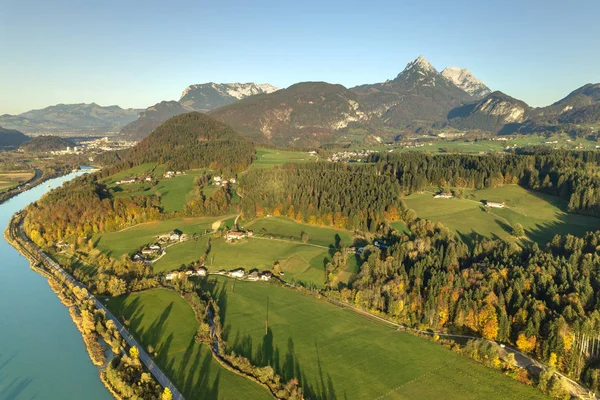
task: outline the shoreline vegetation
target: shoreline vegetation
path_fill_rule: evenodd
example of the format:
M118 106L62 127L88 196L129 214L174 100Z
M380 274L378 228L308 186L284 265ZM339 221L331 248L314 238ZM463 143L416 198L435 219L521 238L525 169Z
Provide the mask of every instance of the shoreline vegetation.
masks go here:
M43 267L44 262L36 258L28 247L27 243L23 243L18 233L18 227L23 217L23 213L17 213L12 217L8 226L4 233L5 239L23 256L30 262L30 268L46 278L51 289L55 292L62 303L69 309L69 313L75 325L80 332L89 356L93 364L99 367L99 377L110 393L117 399L133 398L158 399L170 398L171 391L167 388L163 391L161 386L143 366L139 358L139 350L135 347L129 347L129 354L125 353L126 343L112 320L107 319L104 310L96 308L86 289L77 286L67 279L56 275ZM111 359L107 360L102 340L113 349Z

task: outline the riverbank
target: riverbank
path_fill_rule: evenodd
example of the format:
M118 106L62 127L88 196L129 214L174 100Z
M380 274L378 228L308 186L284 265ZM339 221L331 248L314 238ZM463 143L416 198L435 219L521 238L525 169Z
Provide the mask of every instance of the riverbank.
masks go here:
M136 387L134 382L126 382L127 374L131 368L131 360L125 353L125 342L130 348L135 347L139 356L136 366L140 368L144 365L146 369L156 380L154 386L162 387L171 391L173 400L183 400L183 397L165 375L158 368L137 342L103 304L87 291L86 287L76 280L53 261L25 236L21 225L26 211L22 211L17 213L12 217L4 234L6 240L28 260L32 269L47 278L54 292L59 291L58 295L62 302L73 310L74 307L78 312L70 312L71 318L81 332L90 358L95 365L106 365L103 352L99 356L102 345L99 340L103 340L113 348L113 352L118 359L115 363L109 362L107 367L100 370L100 379L114 397L118 399L122 397L114 385L110 385L109 378L117 374L122 374L117 377L120 385L132 384L126 392L134 392ZM146 397L142 394L142 398L157 398L156 396ZM111 375L104 373L110 368ZM102 329L97 331L98 323Z

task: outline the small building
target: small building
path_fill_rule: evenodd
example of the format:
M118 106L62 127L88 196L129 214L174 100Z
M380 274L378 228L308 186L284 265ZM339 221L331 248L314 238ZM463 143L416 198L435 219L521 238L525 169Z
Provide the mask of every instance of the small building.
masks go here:
M230 177L229 182L233 184L236 183L236 179L235 178L231 178Z
M248 280L253 281L258 281L259 279L259 273L256 271L252 271L247 277Z
M150 177L146 177L145 180L147 182L151 182L152 180L152 178Z
M226 235L226 239L229 240L238 240L246 237L247 236L245 232L233 231L229 231Z
M157 250L161 250L161 246L157 245L159 244L155 244L147 247L150 248L148 249L159 251Z
M146 261L142 254L140 253L136 253L133 257L133 261L136 262L142 262Z
M60 251L64 251L69 249L69 244L64 241L60 241L56 243L55 247Z
M215 182L219 182L223 179L219 176L215 176L214 178L213 176L213 181Z
M166 273L165 279L168 280L172 280L178 277L178 272L171 272L167 274Z
M236 278L242 278L245 276L245 272L244 269L240 269L242 268L234 270L229 273L230 276Z
M153 255L157 253L157 250L146 248L141 251L142 255Z
M455 197L450 193L444 192L445 193L440 193L435 195L434 198L441 198L446 199Z
M218 274L221 275L226 275L227 273L227 271L223 269L222 269L218 271Z
M506 203L502 202L486 201L485 204L487 207L498 208L504 208Z
M253 236L253 232L252 230L248 230L247 232L246 230L246 234L248 237L252 237Z
M268 281L272 278L272 274L271 271L263 271L262 275L261 273L260 275L260 279L263 281Z
M176 229L169 233L169 240L174 241L179 241L181 238L182 234L183 233L179 230Z
M187 270L186 272L185 270L185 275L188 276L192 276L194 273L195 272L191 270Z
M200 268L196 269L196 275L199 276L206 276L208 274L208 270L204 267L198 267Z

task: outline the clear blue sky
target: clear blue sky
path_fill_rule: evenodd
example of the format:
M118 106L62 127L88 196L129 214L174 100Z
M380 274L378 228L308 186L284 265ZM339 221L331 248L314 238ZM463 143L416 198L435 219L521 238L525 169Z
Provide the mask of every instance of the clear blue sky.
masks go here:
M468 68L489 86L537 106L550 104L585 83L600 82L600 0L542 0L464 1L460 0L380 1L286 1L211 1L49 0L0 0L0 113L17 113L58 103L95 102L99 104L143 108L162 100L177 100L186 85L207 82L259 82L284 87L299 81L319 80L351 86L394 78L409 61L422 54L439 70L449 65Z

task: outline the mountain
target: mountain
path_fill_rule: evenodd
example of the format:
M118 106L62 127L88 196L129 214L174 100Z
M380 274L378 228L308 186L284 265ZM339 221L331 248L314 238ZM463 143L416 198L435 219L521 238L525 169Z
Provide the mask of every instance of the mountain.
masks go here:
M8 129L4 128L0 126L0 147L16 147L30 140L31 138L16 130Z
M209 111L217 108L254 95L274 92L279 89L269 84L243 83L227 83L219 84L210 82L208 83L192 85L185 89L179 101L179 102L186 110L193 111Z
M526 121L531 112L531 108L524 102L513 98L499 91L490 94L481 100L455 108L449 112L448 117L450 125L458 129L473 130L480 130L492 132L508 133L512 130L517 129L520 124Z
M393 128L402 128L417 124L430 126L436 123L446 121L447 114L451 109L472 101L473 97L437 71L424 57L420 56L415 60L408 63L406 67L395 79L380 83L358 86L351 89L360 96L361 101L376 115L382 119L383 123Z
M182 170L202 168L225 169L237 172L245 170L251 163L254 158L255 150L251 142L240 135L229 126L205 114L197 112L191 112L172 117L161 125L124 155L125 164L136 165L151 162L157 162L166 163L168 168L174 170Z
M323 82L303 82L269 94L262 94L250 97L220 108L210 113L214 117L229 124L240 133L254 140L284 146L313 146L332 140L334 135L345 128L354 127L366 128L369 124L370 118L365 107L361 104L359 95L342 86Z
M446 67L442 72L442 76L454 83L457 86L475 98L482 98L490 94L491 90L482 82L478 79L467 69L456 67Z
M549 106L541 108L535 110L533 120L539 124L565 124L572 123L576 124L593 123L600 121L600 114L599 110L600 104L600 84L587 84L572 92L564 98Z
M76 133L80 134L91 133L102 133L120 130L121 127L135 120L141 110L133 109L123 109L117 106L103 107L91 102L91 104L60 104L42 109L29 111L18 115L0 115L0 125L28 133Z
M24 143L19 147L26 152L43 152L56 151L63 150L70 146L74 146L74 143L61 137L49 135L35 137L28 141Z
M177 101L163 101L148 108L140 113L138 119L128 124L121 129L120 133L125 137L132 140L140 140L147 136L165 121L174 116L180 114L187 112Z

